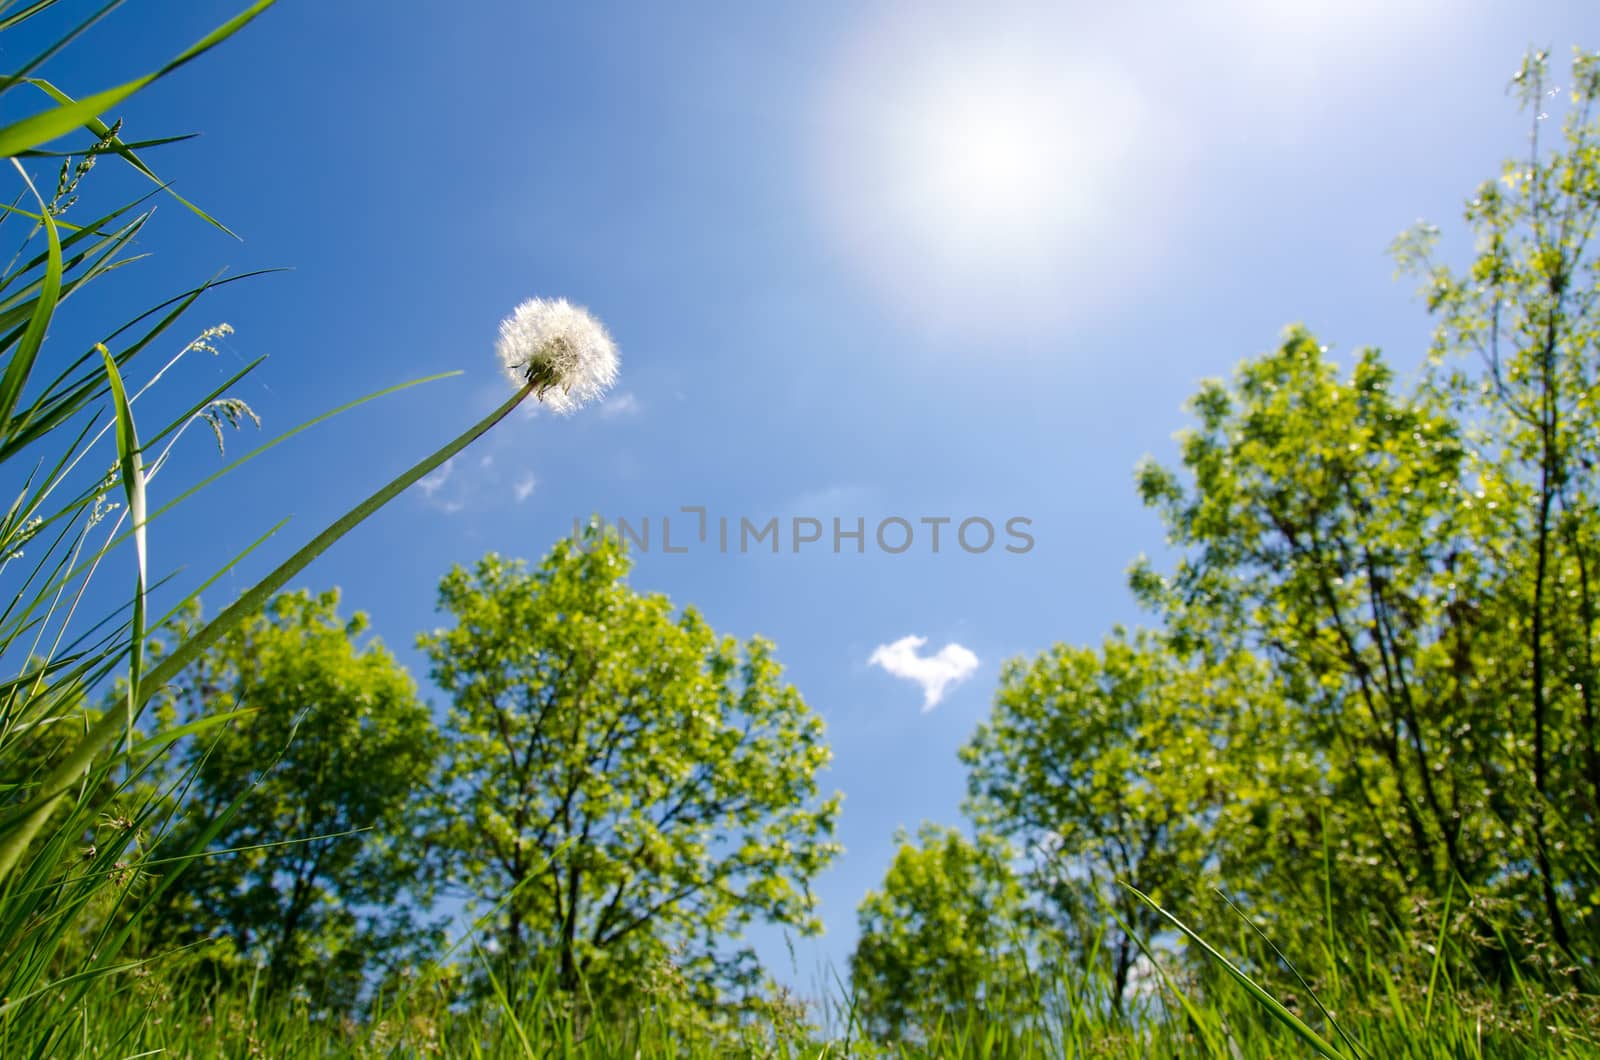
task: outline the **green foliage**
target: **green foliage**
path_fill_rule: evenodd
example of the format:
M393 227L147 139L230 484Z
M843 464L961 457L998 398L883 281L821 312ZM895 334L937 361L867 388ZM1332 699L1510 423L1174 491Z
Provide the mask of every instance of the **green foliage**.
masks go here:
M1593 971L1600 948L1600 679L1595 666L1600 643L1600 528L1596 455L1600 448L1600 266L1592 255L1600 218L1600 53L1576 54L1572 68L1569 110L1560 149L1544 154L1539 120L1534 122L1526 159L1506 164L1499 181L1482 185L1465 212L1481 250L1469 269L1459 274L1432 259L1425 232L1402 244L1402 258L1427 277L1430 307L1439 320L1425 385L1462 423L1468 447L1461 501L1463 536L1484 556L1481 601L1474 599L1482 629L1468 663L1495 660L1463 674L1469 700L1495 706L1500 725L1486 732L1505 747L1493 777L1505 789L1504 808L1493 807L1507 837L1504 852L1526 867L1515 901L1527 901L1531 917L1570 959ZM1513 84L1527 109L1538 111L1547 100L1547 55L1530 54Z
M490 554L471 571L457 567L441 583L440 602L456 624L420 638L438 685L453 698L445 755L443 815L435 842L451 884L487 903L505 902L495 925L502 954L513 969L542 956L557 962L561 987L603 993L670 957L682 975L704 983L748 980L748 973L723 950L755 918L812 932L818 929L809 883L838 851L830 838L840 798L817 799L816 776L829 759L821 722L782 678L770 643L716 635L693 608L675 612L665 596L639 594L624 582L631 561L619 536L592 525L581 539L560 541L535 571Z
M347 1006L373 961L405 936L404 900L427 901L418 873L420 818L414 808L427 794L438 748L437 732L412 680L378 640L356 646L367 626L366 615L338 616L338 594L294 592L274 597L264 613L238 625L176 678L164 693L166 710L189 722L223 710L240 712L228 726L188 742L176 767L184 794L177 828L161 849L205 853L173 865L174 879L149 918L153 949L215 934L226 935L239 957L264 964L262 987L270 992L301 988L330 1009ZM186 616L185 629L198 624L198 609Z
M1044 940L1027 915L1025 890L1011 868L1012 852L1005 842L984 834L971 841L955 830L925 823L914 841L902 832L896 839L901 844L879 890L870 891L858 909L861 934L850 964L856 1016L867 1031L890 1040L937 1037L940 1029L962 1025L984 1011L1005 1012L1017 1033L1025 1033L1033 1004L1043 992L1031 980L1029 962Z
M1595 454L1600 436L1600 273L1590 253L1600 220L1600 56L1577 56L1562 148L1546 153L1537 116L1529 156L1480 189L1466 210L1479 250L1464 274L1432 261L1434 230L1423 227L1396 244L1402 265L1423 272L1439 330L1415 383L1404 384L1374 349L1342 372L1308 331L1292 328L1280 346L1199 389L1177 469L1146 462L1137 473L1141 497L1161 515L1178 558L1166 573L1141 560L1131 587L1160 624L1153 634L1115 633L1099 651L1063 647L1006 668L992 714L962 753L971 770L969 810L981 825L1022 842L1028 896L1057 923L1078 958L1078 975L1109 983L1112 1008L1125 1001L1130 972L1156 972L1190 1024L1214 1045L1226 1031L1206 1011L1241 986L1283 1025L1320 1050L1387 1055L1369 1028L1348 1039L1314 998L1350 1005L1350 980L1362 982L1355 1004L1417 1030L1409 984L1427 981L1425 1013L1442 979L1469 984L1513 1026L1543 997L1552 1027L1558 1011L1591 1012L1600 944L1600 736L1595 707L1600 541ZM1547 99L1545 56L1531 55L1515 86L1536 113ZM1292 999L1288 1007L1262 993L1263 984ZM1234 894L1246 915L1208 891Z
M1210 385L1194 401L1200 425L1183 440L1186 478L1152 466L1141 472L1141 489L1185 554L1170 577L1137 571L1134 585L1165 620L1176 644L1204 653L1249 652L1269 663L1291 719L1278 759L1309 756L1321 774L1314 785L1290 785L1295 816L1278 816L1277 845L1315 851L1324 825L1332 832L1337 904L1376 918L1416 897L1438 899L1457 881L1468 889L1483 932L1487 907L1510 937L1486 944L1488 959L1527 961L1551 941L1556 962L1590 970L1600 950L1600 826L1600 734L1595 709L1597 626L1596 402L1600 356L1600 274L1587 254L1600 214L1600 127L1594 118L1595 58L1578 57L1564 149L1543 157L1535 134L1531 155L1479 190L1466 211L1481 250L1465 276L1431 261L1431 229L1411 233L1398 247L1402 262L1427 274L1429 306L1441 321L1421 381L1405 393L1375 350L1364 353L1342 379L1309 334L1294 330L1278 351L1243 365L1231 386ZM1518 75L1526 103L1543 99L1544 57L1539 54ZM1270 859L1270 845L1260 836L1234 860ZM1296 890L1285 879L1267 897L1279 908Z
M1499 787L1485 772L1481 751L1497 729L1492 702L1466 697L1460 667L1471 665L1484 615L1473 587L1486 557L1465 534L1464 446L1458 424L1427 395L1397 396L1391 374L1373 350L1363 354L1349 378L1340 378L1313 337L1296 329L1277 351L1241 366L1233 386L1209 385L1194 402L1201 424L1183 439L1183 464L1193 484L1185 490L1174 473L1146 466L1140 490L1164 515L1171 539L1187 551L1170 576L1135 573L1137 591L1164 618L1173 647L1216 659L1244 654L1270 669L1269 690L1257 702L1284 713L1285 723L1269 726L1276 741L1252 746L1272 778L1259 791L1274 804L1256 812L1273 826L1240 834L1241 847L1224 852L1233 885L1252 884L1299 923L1311 922L1322 897L1295 883L1297 862L1321 856L1324 827L1334 836L1334 874L1355 911L1381 915L1415 892L1441 895L1453 874L1481 882L1498 869L1502 827L1487 810Z
M979 823L1023 844L1028 887L1063 937L1082 972L1105 961L1111 1006L1121 1009L1140 951L1139 941L1160 933L1160 917L1118 883L1129 883L1151 894L1189 900L1217 878L1216 856L1222 837L1238 829L1259 827L1247 809L1271 798L1270 780L1285 764L1258 761L1253 754L1226 755L1222 748L1262 748L1262 732L1278 720L1262 710L1259 676L1247 657L1235 656L1212 666L1188 665L1155 637L1117 630L1099 650L1058 646L1028 664L1016 659L1004 666L992 713L960 753L970 768L968 809Z

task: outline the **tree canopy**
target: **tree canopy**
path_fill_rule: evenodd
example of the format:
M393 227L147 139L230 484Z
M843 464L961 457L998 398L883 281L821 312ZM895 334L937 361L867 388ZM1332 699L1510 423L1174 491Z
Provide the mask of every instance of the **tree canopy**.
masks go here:
M162 845L176 856L198 849L202 856L174 864L175 879L154 882L166 888L158 913L145 919L163 940L225 934L238 957L265 964L268 989L300 987L339 1005L360 991L369 964L412 936L408 910L429 897L418 875L419 803L426 799L438 746L432 718L409 675L376 638L364 639L366 615L339 616L337 590L315 595L301 591L275 596L263 613L241 624L186 669L164 693L166 710L179 722L238 709L236 720L188 740L167 778L180 802L179 824Z
M1127 889L1142 890L1214 939L1238 939L1239 959L1258 976L1303 990L1276 952L1317 955L1336 978L1335 930L1398 962L1461 938L1471 975L1499 990L1532 978L1593 989L1600 952L1600 508L1600 272L1592 252L1600 227L1600 54L1576 57L1562 143L1548 145L1546 56L1533 53L1513 82L1531 116L1530 149L1474 192L1464 212L1478 249L1464 270L1437 261L1438 229L1423 224L1396 241L1399 264L1420 276L1437 327L1430 347L1407 372L1375 348L1340 361L1306 327L1291 327L1277 346L1198 388L1174 466L1146 460L1135 475L1141 499L1162 518L1171 550L1166 561L1137 560L1129 579L1151 628L1115 632L1097 649L1062 645L1005 667L991 712L961 753L970 770L968 810L978 826L1021 844L1015 863L1031 906L1052 922L1085 972L1107 978L1114 1006L1126 995L1140 940L1160 947L1173 926ZM928 916L873 897L862 913L874 922L857 960ZM1188 968L1203 977L1215 964L1197 957ZM1265 934L1241 934L1241 913Z
M487 908L502 903L493 918L502 955L514 964L550 960L565 988L600 992L663 961L693 981L728 984L750 976L749 955L729 944L753 919L818 931L810 882L839 850L830 839L840 797L819 797L816 776L830 758L821 721L783 679L770 642L716 635L693 608L678 610L662 595L636 592L625 581L631 563L625 544L615 533L593 525L579 538L561 540L536 568L491 554L470 569L454 568L440 584L440 605L454 623L420 638L436 682L452 699L444 755L443 805L448 809L433 840L450 884Z
M1030 979L1029 958L1040 950L1038 923L1027 916L1026 892L1011 867L1012 851L1006 843L986 834L970 840L954 829L924 823L914 839L903 832L896 837L900 845L880 889L869 892L857 911L861 934L849 965L859 1020L872 1033L895 1041L911 1035L933 1036L941 1027L957 1026L986 1009L1005 1011L1022 1023L1041 991Z

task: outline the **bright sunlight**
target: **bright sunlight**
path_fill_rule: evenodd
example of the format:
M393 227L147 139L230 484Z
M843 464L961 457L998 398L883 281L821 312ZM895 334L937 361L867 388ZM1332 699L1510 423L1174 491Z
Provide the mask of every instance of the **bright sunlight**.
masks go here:
M1091 61L1061 61L990 25L971 25L954 18L911 27L889 18L863 31L841 55L823 107L822 138L817 145L821 212L858 269L898 309L941 327L978 324L987 332L1001 319L1025 332L1060 314L1064 276L1091 278L1105 263L1090 263L1079 250L1114 221L1114 189L1129 177L1129 151L1142 116L1139 94L1122 74L1096 69ZM967 314L976 295L989 307L980 321Z

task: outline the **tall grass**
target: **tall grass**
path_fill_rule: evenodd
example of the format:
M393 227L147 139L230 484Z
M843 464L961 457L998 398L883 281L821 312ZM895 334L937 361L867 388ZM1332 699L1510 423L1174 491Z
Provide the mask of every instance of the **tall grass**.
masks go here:
M377 999L369 1016L331 1018L293 996L270 999L251 989L211 990L203 981L134 972L119 976L117 989L89 998L61 1046L83 1056L369 1057L432 1056L471 1058L582 1057L890 1057L909 1058L1182 1057L1260 1060L1317 1055L1320 1050L1241 982L1200 982L1169 955L1121 1015L1102 1002L1111 988L1095 974L1036 982L1036 995L999 999L991 1010L929 1024L905 1041L871 1041L851 1021L851 999L841 990L805 1006L783 997L753 1008L740 1019L709 1020L672 987L668 975L633 1008L581 1019L556 989L553 973L468 991L457 977L419 973L418 983ZM1600 1024L1593 1006L1536 992L1503 997L1470 980L1462 951L1447 943L1443 957L1396 963L1391 950L1336 935L1341 974L1318 999L1286 998L1336 1057L1411 1060L1600 1056ZM0 1054L13 1056L15 1043L0 1025Z
M230 38L274 2L259 0L162 66L137 79L78 98L34 74L118 4L101 7L0 81L7 111L34 110L0 129L0 154L16 186L15 199L0 206L0 238L14 238L18 249L0 276L0 475L7 493L0 525L0 883L0 1056L56 1055L89 1047L73 1033L102 1024L118 1035L116 1013L95 1007L118 1002L149 970L120 954L159 890L132 886L149 866L148 836L159 830L158 801L141 792L140 777L179 740L200 737L232 716L222 713L142 739L138 722L154 692L344 534L500 421L532 391L526 386L488 417L378 490L286 559L231 606L159 659L147 659L146 634L154 627L146 544L197 491L312 423L268 441L152 511L146 490L190 427L204 422L216 430L253 412L226 392L259 365L258 360L154 427L139 421L140 399L183 355L203 346L206 334L151 373L145 363L177 322L217 281L190 288L101 333L87 348L70 349L49 338L83 302L88 285L139 258L128 249L150 220L152 199L170 195L223 232L228 231L199 207L167 190L142 154L177 138L128 141L106 112ZM79 197L104 159L128 166L151 182L151 193L78 223ZM0 34L49 12L55 0L0 2ZM127 587L122 603L106 613L92 614L90 584L108 577ZM122 691L114 710L93 709L114 682ZM219 571L173 605L176 611L221 575ZM35 176L45 167L56 169L53 187ZM82 142L60 151L54 145L72 133Z

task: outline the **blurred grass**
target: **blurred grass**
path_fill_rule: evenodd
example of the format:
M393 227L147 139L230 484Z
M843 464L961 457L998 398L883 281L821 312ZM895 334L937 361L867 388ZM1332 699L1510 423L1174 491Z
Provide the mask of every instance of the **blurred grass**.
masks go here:
M849 998L839 995L810 1006L779 998L738 1020L713 1021L668 990L612 1016L576 1020L550 987L554 975L490 984L485 992L469 992L451 978L409 992L400 1005L379 999L369 1017L329 1019L302 1000L259 1001L248 991L209 993L201 986L144 967L117 973L114 987L86 1000L81 1023L60 1044L81 1056L444 1057L480 1058L567 1057L1108 1057L1220 1057L1248 1060L1316 1055L1315 1047L1244 987L1215 991L1186 1010L1168 988L1154 986L1120 1017L1104 1006L1065 1003L1065 988L1015 1006L1034 1015L1019 1019L1004 1002L962 1024L933 1024L918 1041L870 1042L848 1025ZM1398 979L1376 953L1344 952L1340 958L1353 975L1321 1001L1337 1013L1345 1034L1328 1040L1329 1056L1411 1059L1600 1056L1593 1000L1495 997L1457 989L1446 975L1430 992L1426 980ZM10 1038L0 1021L0 1055L24 1055L27 1042ZM1075 983L1070 994L1080 999L1105 995L1091 983Z

